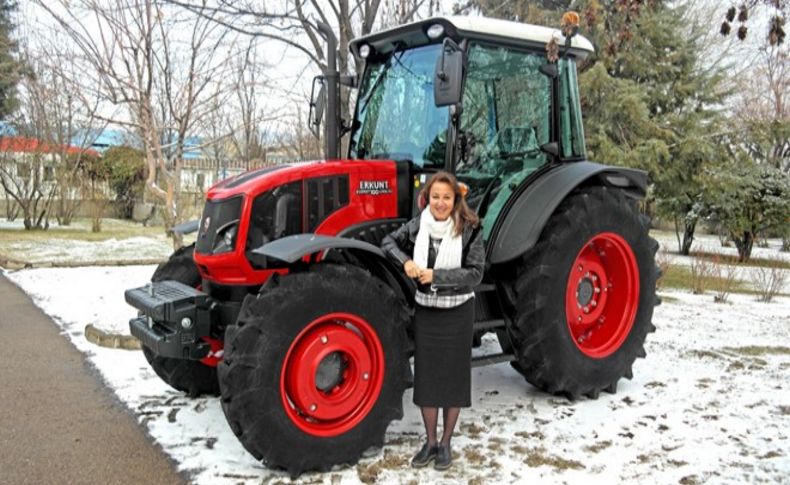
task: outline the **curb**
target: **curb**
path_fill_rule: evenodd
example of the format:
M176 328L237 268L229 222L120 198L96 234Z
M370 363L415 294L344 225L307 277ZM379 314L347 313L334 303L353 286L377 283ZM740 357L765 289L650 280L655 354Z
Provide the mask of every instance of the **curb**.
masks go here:
M10 270L32 269L41 268L70 268L96 266L120 266L151 265L163 263L163 259L118 260L83 261L45 262L32 262L10 259L0 258L0 267Z
M138 339L129 335L115 334L111 334L98 329L91 324L87 324L84 331L86 339L90 342L101 347L131 350L141 350L141 345Z

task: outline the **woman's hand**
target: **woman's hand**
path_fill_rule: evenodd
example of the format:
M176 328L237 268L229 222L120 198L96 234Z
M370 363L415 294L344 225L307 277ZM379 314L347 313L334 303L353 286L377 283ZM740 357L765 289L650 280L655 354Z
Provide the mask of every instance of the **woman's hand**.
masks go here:
M422 284L427 284L432 283L433 279L433 269L424 269L419 272L419 282Z
M407 276L411 278L417 278L421 275L421 270L413 260L409 260L404 263L404 270Z

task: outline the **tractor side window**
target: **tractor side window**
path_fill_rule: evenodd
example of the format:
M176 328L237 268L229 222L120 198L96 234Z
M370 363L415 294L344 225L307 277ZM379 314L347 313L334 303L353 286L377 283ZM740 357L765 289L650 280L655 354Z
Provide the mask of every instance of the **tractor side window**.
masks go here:
M529 175L548 161L546 154L539 147L551 140L551 85L549 79L538 70L546 63L544 55L473 43L469 49L460 128L461 148L456 165L456 173L471 189L467 201L484 217L483 224L485 238L493 226L493 222L512 191Z
M562 154L563 158L585 158L585 149L584 132L581 114L580 97L578 89L578 82L575 62L570 59L564 59L559 62L561 93L560 97L561 113L561 118L560 122Z

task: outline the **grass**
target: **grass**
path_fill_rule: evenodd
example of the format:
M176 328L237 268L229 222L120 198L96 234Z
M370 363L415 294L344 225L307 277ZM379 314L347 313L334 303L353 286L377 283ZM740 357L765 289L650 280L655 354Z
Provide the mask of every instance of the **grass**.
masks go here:
M692 290L692 275L690 267L682 265L670 265L660 281L661 289L671 288ZM732 293L736 293L752 295L759 295L760 292L750 287L748 283L742 280L736 280L733 284ZM724 279L714 276L707 276L703 278L703 287L711 291L722 285ZM790 296L788 293L778 293L779 296Z
M24 230L20 229L0 228L0 243L9 242L29 242L56 239L62 239L86 241L104 241L110 239L125 239L133 237L166 237L163 226L145 227L136 222L113 219L106 219L102 221L102 231L97 233L91 232L91 220L79 218L73 221L71 226L58 226L54 220L48 230Z
M741 266L766 267L778 267L786 269L790 269L790 261L786 261L778 258L774 259L752 257L747 261L742 263L738 263L738 257L734 255L724 254L714 252L696 251L692 251L690 256L711 261L718 261L722 263L735 263Z
M660 283L662 288L673 288L692 289L692 273L690 267L682 265L670 265L662 278ZM705 288L713 288L723 283L723 278L719 278L714 276L706 276L703 282ZM750 290L745 282L741 280L737 280L733 286L733 292L745 292Z

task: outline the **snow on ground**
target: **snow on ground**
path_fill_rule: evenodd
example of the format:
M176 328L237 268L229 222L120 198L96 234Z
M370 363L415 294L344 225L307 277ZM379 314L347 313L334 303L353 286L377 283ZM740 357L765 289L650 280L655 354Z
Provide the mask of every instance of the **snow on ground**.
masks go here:
M621 380L617 395L602 394L598 400L583 399L573 402L544 394L529 385L506 363L473 370L473 408L462 412L459 432L453 446L457 458L453 469L443 474L430 469L411 470L407 462L423 440L420 415L411 402L411 391L404 396L405 417L388 428L385 447L356 465L324 474L304 474L299 481L313 483L349 484L376 480L392 482L493 483L499 482L588 483L591 479L609 483L648 479L658 483L699 483L788 482L790 465L790 298L780 298L769 304L756 302L753 296L732 294L730 304L713 304L711 295L666 292L653 320L659 331L650 335L646 346L648 357L635 363L633 381ZM189 399L164 385L148 366L141 352L99 348L85 341L83 329L89 322L101 328L124 328L134 311L123 303L122 290L146 283L154 266L110 268L98 267L23 270L6 275L24 289L98 369L105 381L143 423L153 437L195 483L255 483L285 480L289 477L259 465L241 446L226 424L217 398ZM487 336L483 351L495 351L499 345Z
M737 256L738 253L733 243L728 247L722 246L718 236L710 234L704 234L700 233L695 235L691 248L691 252L707 252L725 255ZM761 247L756 244L753 246L752 255L753 258L771 259L777 259L786 261L790 261L790 252L780 252L782 242L781 239L767 239L768 247ZM661 250L665 250L677 256L678 248L678 243L674 232L666 231L651 230L650 235L659 241Z
M650 235L658 240L660 247L660 251L665 251L670 264L689 266L692 264L692 257L679 255L676 236L673 232L661 231L651 231ZM734 245L727 247L722 246L717 235L699 234L694 237L690 253L701 252L712 253L737 257L738 253ZM790 252L781 252L782 239L768 239L768 247L760 247L755 244L752 251L752 258L757 259L775 260L790 262ZM757 273L761 271L767 271L754 266L747 265L740 265L737 270L737 279L744 280L753 288ZM783 284L779 291L783 293L790 293L790 270L785 269L786 276Z
M72 222L71 226L61 226L54 224L50 226L46 233L38 232L39 238L20 238L16 241L9 240L0 245L0 256L27 263L31 263L35 266L50 265L68 265L112 263L120 261L141 263L165 260L173 251L172 241L162 232L154 236L139 236L92 241L65 237L63 233L84 232L90 235L90 220L80 219ZM103 228L110 231L128 229L135 226L127 221L104 219ZM24 231L23 223L20 219L10 222L5 219L0 219L0 230L13 231Z
M56 265L82 263L89 262L95 264L122 261L163 261L173 252L171 243L149 237L133 237L122 239L110 239L103 241L84 241L68 239L49 239L44 242L38 241L22 241L10 243L5 246L4 251L9 257L37 265L47 264Z

